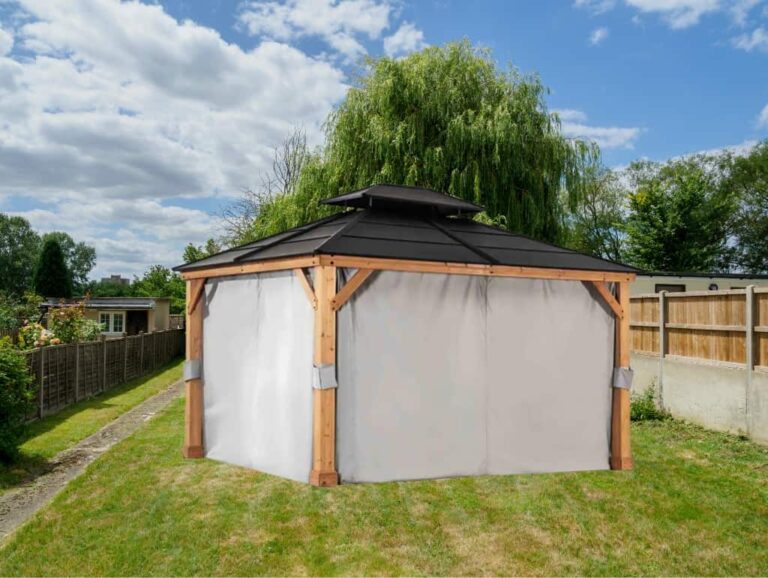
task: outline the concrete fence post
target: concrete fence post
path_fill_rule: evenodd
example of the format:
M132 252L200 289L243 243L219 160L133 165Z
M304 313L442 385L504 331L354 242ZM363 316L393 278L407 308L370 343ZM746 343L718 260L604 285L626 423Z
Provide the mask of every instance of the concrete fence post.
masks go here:
M666 332L667 316L667 312L666 308L667 302L667 291L662 290L659 294L659 369L658 373L659 377L658 391L660 408L665 409L664 396L664 366L667 347L667 336Z
M754 312L754 285L750 285L746 287L745 300L745 330L745 359L746 369L745 410L745 421L747 433L750 436L752 428L751 411L753 389L754 353L754 347L755 343L754 336L755 319Z

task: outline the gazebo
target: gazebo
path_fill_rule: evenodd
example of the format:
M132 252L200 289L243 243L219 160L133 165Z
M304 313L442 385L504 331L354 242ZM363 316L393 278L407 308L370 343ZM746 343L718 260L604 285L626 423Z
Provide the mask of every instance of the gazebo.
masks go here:
M341 209L329 217L178 267L187 284L186 420L183 453L187 458L209 457L315 485L473 475L632 468L629 429L629 285L637 271L628 266L575 252L472 220L482 207L435 191L404 186L376 185L323 201Z

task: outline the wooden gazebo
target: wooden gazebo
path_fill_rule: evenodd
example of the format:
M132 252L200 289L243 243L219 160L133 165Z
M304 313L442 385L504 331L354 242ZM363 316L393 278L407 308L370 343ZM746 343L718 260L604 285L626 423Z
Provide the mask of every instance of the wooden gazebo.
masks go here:
M341 480L366 481L490 473L600 468L631 469L629 398L629 284L635 277L635 269L545 243L471 220L482 207L432 190L377 184L324 202L345 209L327 218L178 267L187 284L187 333L185 457L198 458L207 455L206 439L219 448L212 457L331 487ZM281 310L286 312L283 329L292 335L268 347L297 348L294 353L272 349L247 369L233 366L255 359L263 345L204 343L203 334L224 324L237 325L241 335L258 327L280 327ZM270 456L270 448L240 448L232 459L226 444L259 445L259 436L247 428L263 427L276 414L282 432L270 444L292 443L296 453L289 467L277 463L294 449L283 449L281 456ZM576 423L553 418L553 407L583 388L587 417ZM535 456L520 459L496 440L512 427L518 436L540 439ZM430 431L451 424L475 441L455 451ZM308 314L314 323L313 358L305 368L302 332ZM464 352L471 367L495 366L493 373L476 381L461 376ZM337 348L349 359L378 347L355 371L337 366ZM337 318L359 297L357 313L343 321L347 337L337 337ZM260 288L258 312L241 280ZM285 302L295 285L303 289L305 303ZM579 435L590 438L591 448L580 457ZM338 428L337 411L358 412ZM283 375L296 370L302 384L283 382ZM439 275L442 283L431 300L428 286ZM419 306L429 301L431 314L419 321ZM461 323L455 332L438 330L442 324ZM275 397L270 380L292 400ZM374 333L376 319L389 324L381 334ZM444 405L427 401L444 395L454 397ZM497 413L515 416L512 425L501 422ZM337 465L340 455L349 465L350 475ZM441 375L433 385L429 377L430 366ZM249 431L245 438L233 428L236 422ZM567 295L571 301L556 306L557 295ZM618 371L604 367L603 351ZM344 389L346 401L337 409L337 396ZM559 322L553 308L572 317ZM513 377L500 378L506 363ZM310 418L309 426L286 423ZM571 366L566 373L556 373L559 364ZM424 349L417 360L413 344ZM536 280L528 284L500 279ZM539 326L538 318L549 320L550 326ZM279 271L279 286L269 276ZM422 411L429 426L419 423ZM595 326L580 328L585 319ZM552 368L541 362L549 355ZM574 382L565 388L563 376ZM338 435L346 436L339 450ZM606 343L605 326L612 332ZM548 438L547 428L558 430ZM252 410L254 418L241 417Z

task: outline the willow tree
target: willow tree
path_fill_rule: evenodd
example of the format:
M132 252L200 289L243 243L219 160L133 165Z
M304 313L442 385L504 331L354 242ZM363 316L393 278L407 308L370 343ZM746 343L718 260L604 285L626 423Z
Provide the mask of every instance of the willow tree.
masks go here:
M544 100L547 91L536 76L524 76L512 68L501 72L487 50L474 48L467 41L426 49L402 59L382 58L369 60L365 70L326 123L326 146L306 162L294 194L276 195L262 204L250 237L274 233L324 215L331 210L318 204L321 199L377 183L405 184L440 190L487 207L488 218L509 228L545 240L558 240L562 214L561 198L575 206L582 187L585 166L593 163L599 151L593 145L562 137L558 116L548 113Z

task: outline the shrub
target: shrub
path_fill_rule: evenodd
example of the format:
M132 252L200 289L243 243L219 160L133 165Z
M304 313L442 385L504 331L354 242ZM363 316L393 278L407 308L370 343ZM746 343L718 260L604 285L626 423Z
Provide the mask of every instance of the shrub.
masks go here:
M630 413L631 421L640 421L663 420L668 418L669 414L658 406L657 397L655 384L651 384L646 390L641 393L632 394Z
M98 321L90 319L84 319L80 328L79 341L94 341L100 338L102 329L102 325Z
M26 419L30 404L34 398L33 380L28 371L24 355L10 346L10 340L2 340L0 344L0 462L10 463L18 457L18 447L26 425Z
M39 323L25 323L20 329L18 336L18 344L20 349L31 349L33 348L60 344L61 340L55 336L53 332L48 330Z

